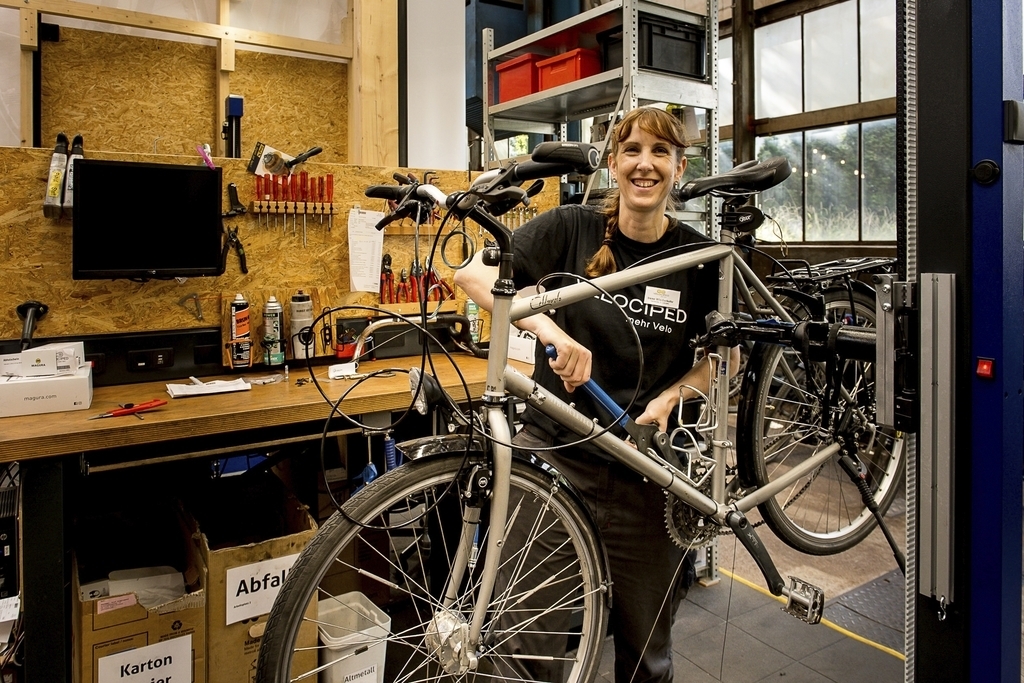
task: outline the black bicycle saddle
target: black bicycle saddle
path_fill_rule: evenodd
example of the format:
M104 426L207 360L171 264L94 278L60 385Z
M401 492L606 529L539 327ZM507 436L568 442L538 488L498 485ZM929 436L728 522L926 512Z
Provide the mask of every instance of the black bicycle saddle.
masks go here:
M754 194L778 185L789 177L792 171L790 164L785 157L777 156L761 161L750 161L739 165L725 173L689 181L682 186L676 194L678 201L682 202L708 194L716 194L732 196Z

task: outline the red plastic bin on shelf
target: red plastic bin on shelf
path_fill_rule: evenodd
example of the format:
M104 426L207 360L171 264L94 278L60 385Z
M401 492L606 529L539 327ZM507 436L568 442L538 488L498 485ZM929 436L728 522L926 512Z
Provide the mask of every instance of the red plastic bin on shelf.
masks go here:
M601 58L597 51L584 48L578 48L571 51L537 62L540 91L565 84L594 75L601 72Z
M498 102L505 102L537 92L538 88L538 76L536 66L539 60L543 59L543 55L528 53L512 59L495 65L498 83Z

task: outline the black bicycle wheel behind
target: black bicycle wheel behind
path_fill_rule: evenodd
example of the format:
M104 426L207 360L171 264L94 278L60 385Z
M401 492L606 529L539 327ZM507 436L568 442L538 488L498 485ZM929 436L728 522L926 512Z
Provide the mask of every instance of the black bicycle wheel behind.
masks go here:
M371 649L385 657L383 671L377 671L376 680L388 682L530 680L589 681L596 675L607 618L603 558L599 541L586 513L556 475L519 461L513 463L509 510L498 581L490 600L476 670L458 672L459 646L478 592L485 544L490 533L485 511L475 537L480 554L455 591L455 601L442 606L464 517L487 510L476 494L463 495L490 475L483 457L467 463L461 454L409 462L376 480L344 505L344 511L361 526L336 513L328 520L294 565L270 614L259 656L257 682L270 683L298 680L317 681L321 671L332 669L329 680L342 680L354 657ZM323 618L330 610L359 612L336 627L337 619ZM310 625L337 640L308 638ZM341 640L350 646L331 650L323 644ZM313 601L317 602L321 618L311 619Z
M822 431L825 370L823 364L806 365L795 350L779 346L758 344L752 352L744 382L737 423L740 476L744 485L761 487L783 475L834 441L835 425L845 410L852 409L849 433L854 435L873 497L884 514L900 489L904 464L903 434L874 424L875 387L873 363L846 361L841 370L845 396L836 400L830 415L830 429ZM859 491L835 459L831 459L759 506L762 517L777 536L800 552L821 555L844 551L862 541L876 526L876 520L863 503ZM863 291L839 287L825 291L826 312L830 321L867 326L874 325L874 300Z

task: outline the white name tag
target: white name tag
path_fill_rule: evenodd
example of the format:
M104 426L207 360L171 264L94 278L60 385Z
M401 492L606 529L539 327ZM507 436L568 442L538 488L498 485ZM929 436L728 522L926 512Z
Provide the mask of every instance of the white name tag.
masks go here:
M647 286L645 292L644 303L650 305L663 307L667 309L679 309L680 293L678 290Z

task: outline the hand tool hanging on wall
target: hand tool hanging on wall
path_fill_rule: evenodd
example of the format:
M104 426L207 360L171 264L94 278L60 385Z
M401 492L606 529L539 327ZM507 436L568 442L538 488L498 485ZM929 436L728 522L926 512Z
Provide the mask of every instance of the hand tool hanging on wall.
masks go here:
M223 245L221 259L221 273L225 272L228 252L233 247L238 255L240 264L240 269L243 274L247 274L248 271L244 247L238 237L238 228L237 226L232 229L225 227L226 238Z
M263 203L262 199L263 195L263 177L256 174L255 179L254 212L257 216L257 225L260 226L262 220L261 216L263 212Z
M232 217L245 214L247 211L246 207L239 201L237 187L235 183L230 183L227 188L229 203L229 210L221 215L224 217Z
M307 232L307 219L306 215L308 210L309 202L309 196L308 173L305 171L301 171L299 175L301 201L302 203L303 225L303 245L306 246Z
M397 288L395 300L396 303L402 303L409 302L410 298L408 281L408 270L403 268L400 274L400 281Z
M280 152L275 151L263 156L264 168L274 175L285 175L290 174L291 168L322 152L323 148L318 146L310 149L289 160L286 161Z
M325 178L322 176L317 179L318 191L318 197L317 201L320 206L320 222L323 226L324 207L325 187Z
M382 258L382 262L380 278L380 304L387 304L396 303L394 287L394 277L392 267L392 258L390 254L385 253Z
M334 213L333 200L333 174L328 174L326 178L326 200L328 215L328 232L331 232L333 213Z
M290 202L287 208L291 211L293 219L293 234L296 234L297 230L297 202L299 201L298 188L298 175L292 175L289 179L289 184Z

